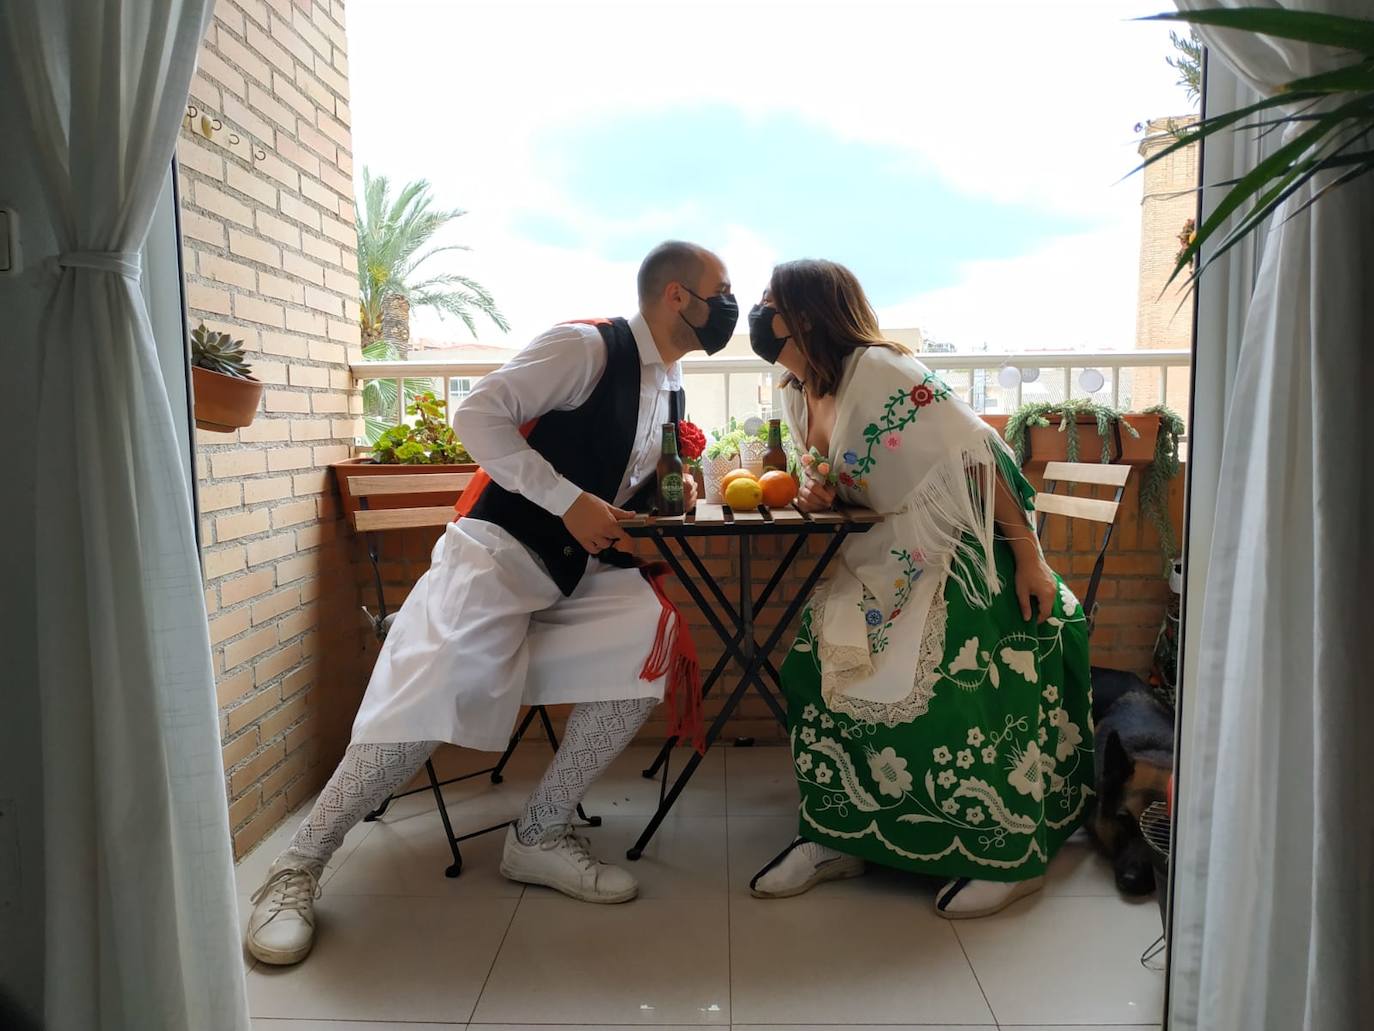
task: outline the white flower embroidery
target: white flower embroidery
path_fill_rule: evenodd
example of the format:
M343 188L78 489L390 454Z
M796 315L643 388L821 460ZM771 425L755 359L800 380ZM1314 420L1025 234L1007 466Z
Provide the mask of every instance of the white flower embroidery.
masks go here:
M803 720L807 722L814 721L819 711L815 704L808 704L803 711Z
M966 810L965 815L965 819L970 823L976 826L984 822L985 814L981 806L975 806Z
M823 762L817 766L815 775L817 782L823 785L829 784L833 778L833 770Z
M997 751L994 745L988 745L982 749L982 759L984 763L990 764L995 763L997 755Z
M1079 602L1067 585L1061 581L1058 589L1065 615L1072 616L1078 611L1079 606Z
M1043 696L1046 702L1053 704L1057 702L1058 698L1058 690L1056 686L1052 685L1048 685L1043 692Z
M969 769L974 763L974 757L971 749L967 749L959 751L956 761L957 765L962 769Z
M871 752L868 757L870 773L878 783L880 793L895 798L900 798L913 786L913 778L907 767L907 760L897 755L892 747L886 747L880 752Z
M803 773L809 772L813 764L813 755L809 752L803 752L796 760L796 767Z
M943 745L933 749L933 757L935 762L941 765L947 765L951 760L952 756L948 747Z
M1000 657L1003 663L1021 676L1029 683L1036 683L1038 679L1035 652L1030 650L1022 650L1005 647L1000 651Z
M1062 728L1068 721L1067 714L1063 708L1056 707L1049 712L1048 719L1050 725Z
M1040 745L1046 744L1048 739L1048 732L1046 726L1040 725L1038 732L1038 741Z
M948 788L955 784L958 778L953 769L945 769L939 775L937 779L940 786L944 788Z
M958 813L959 807L959 803L953 799L948 799L941 805L944 812L950 815L954 815Z
M967 744L974 747L980 746L985 739L984 735L980 728L974 727L969 730L967 737Z
M824 729L830 729L834 727L834 719L828 714L822 714L820 718L820 726Z
M1082 741L1082 736L1078 726L1069 720L1060 729L1056 752L1057 759L1061 761L1068 759Z
M953 661L948 668L948 674L952 675L965 670L974 670L978 668L977 660L978 640L975 636L966 641Z
M1042 755L1039 746L1032 741L1016 760L1007 781L1021 794L1028 795L1038 802L1043 798L1043 779L1041 765Z
M817 737L815 729L811 727L806 727L801 730L800 735L801 740L808 745L815 744Z

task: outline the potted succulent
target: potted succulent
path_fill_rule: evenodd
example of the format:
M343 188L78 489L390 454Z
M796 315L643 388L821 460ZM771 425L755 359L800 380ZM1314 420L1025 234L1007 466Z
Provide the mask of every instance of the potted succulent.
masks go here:
M263 390L263 384L249 374L251 370L243 356L243 340L233 340L229 334L210 330L202 323L191 333L192 378L196 426L205 430L228 433L251 424L256 414Z
M1139 493L1141 510L1158 530L1165 563L1168 567L1177 555L1177 539L1168 512L1169 484L1180 471L1179 442L1185 428L1182 418L1164 404L1129 414L1087 399L1073 399L1065 402L1025 404L1007 419L1003 434L1023 466L1031 462L1097 460L1105 464L1124 462L1141 466Z
M412 476L442 473L474 473L478 468L453 431L446 414L447 401L429 392L421 392L406 406L406 413L415 417L414 421L401 423L383 431L373 446L370 456L350 459L335 464L333 468L346 516L350 516L360 505L349 486L350 479L355 476L404 475ZM430 496L436 493L418 488L410 493L379 496L370 500L373 507L411 507L424 503L441 504L455 502L458 496L446 491L444 500L435 500Z

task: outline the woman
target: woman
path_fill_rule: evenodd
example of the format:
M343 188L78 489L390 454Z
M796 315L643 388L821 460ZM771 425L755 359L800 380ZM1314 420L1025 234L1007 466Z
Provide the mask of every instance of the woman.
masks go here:
M874 312L852 272L830 261L795 261L775 267L769 289L749 317L755 353L784 367L784 405L792 439L831 458L806 466L799 504L812 511L842 501L888 514L872 531L846 540L835 573L813 596L781 674L790 712L790 737L800 794L800 837L753 879L753 894L770 899L800 894L821 881L862 874L865 860L950 880L935 897L938 912L949 919L991 914L1041 887L1047 862L1080 822L1093 775L1086 620L1079 602L1046 565L1029 520L1033 491L996 433L903 346L882 339Z

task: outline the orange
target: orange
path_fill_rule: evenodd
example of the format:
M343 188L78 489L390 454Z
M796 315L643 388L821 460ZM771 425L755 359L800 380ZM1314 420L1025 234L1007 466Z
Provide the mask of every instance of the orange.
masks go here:
M764 473L759 481L762 493L763 503L771 507L782 507L788 505L795 497L797 493L797 484L790 474L779 470L772 470Z
M745 510L757 508L762 501L762 490L758 481L750 477L743 477L735 480L725 487L723 492L725 503L733 509Z
M739 479L746 478L754 479L753 474L746 469L739 468L730 471L723 476L721 482L721 488L722 492L731 483Z

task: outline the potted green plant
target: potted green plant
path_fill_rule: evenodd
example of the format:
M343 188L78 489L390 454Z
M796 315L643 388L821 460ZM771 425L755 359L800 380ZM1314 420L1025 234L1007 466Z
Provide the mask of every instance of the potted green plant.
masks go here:
M706 445L702 464L704 481L704 500L718 504L724 501L719 489L721 479L732 470L748 465L750 460L760 461L767 446L768 425L765 421L756 432L751 432L731 416L726 426L712 431L712 441ZM781 430L784 447L790 451L790 435L787 425L783 420Z
M235 340L227 333L212 331L202 323L191 332L192 381L196 424L200 429L227 433L252 424L263 392L263 384L250 375L251 369L243 357L243 340Z
M1180 470L1179 443L1185 428L1182 418L1163 404L1130 414L1088 399L1072 399L1066 402L1025 404L1007 419L1003 434L1023 466L1031 462L1097 460L1104 464L1121 461L1142 466L1139 482L1139 499L1142 512L1158 530L1166 568L1177 555L1177 541L1168 511L1170 483Z
M430 392L421 392L406 407L406 413L415 419L388 428L380 434L369 456L345 460L333 466L346 517L351 515L360 505L349 487L350 479L358 476L401 475L415 477L430 474L474 473L478 468L453 431L446 414L447 402ZM420 499L439 492L423 490L418 480L416 489L408 493L387 495L373 498L370 503L377 507L411 507L424 503ZM449 491L443 491L448 502L456 501L457 495Z

